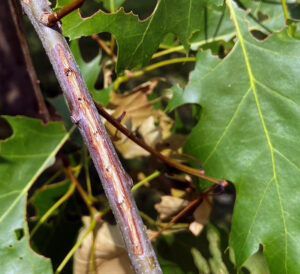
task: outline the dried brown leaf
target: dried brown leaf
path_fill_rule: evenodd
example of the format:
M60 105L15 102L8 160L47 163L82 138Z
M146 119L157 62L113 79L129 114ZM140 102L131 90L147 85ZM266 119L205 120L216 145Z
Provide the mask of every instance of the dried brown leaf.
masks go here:
M116 273L121 274L134 273L130 266L130 262L121 237L119 230L117 226L111 225L105 222L102 222L96 225L95 232L94 267L96 274ZM91 264L90 260L91 256L91 250L93 238L93 234L91 232L85 239L75 253L74 258L74 274L91 273ZM84 226L79 234L78 238L81 238L86 231L89 226L90 222L90 217L86 216L83 218Z
M197 207L193 214L193 216L195 220L190 224L189 229L195 236L198 236L200 234L208 220L211 213L212 208L211 204L208 199L204 199L202 203Z
M159 214L159 219L162 219L173 216L174 215L188 205L188 201L181 198L180 198L166 195L161 197L161 202L154 205L155 208Z

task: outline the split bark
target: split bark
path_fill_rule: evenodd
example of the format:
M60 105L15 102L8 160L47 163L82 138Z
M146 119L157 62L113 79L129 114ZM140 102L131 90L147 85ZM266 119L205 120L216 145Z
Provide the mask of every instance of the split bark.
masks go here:
M72 122L76 123L87 146L102 183L102 184L121 233L133 268L136 273L162 273L158 262L146 232L131 192L132 180L124 170L120 162L112 144L100 119L99 115L76 63L73 57L66 41L62 35L58 23L51 28L41 24L40 19L43 14L52 12L50 8L45 0L20 0L25 13L33 25L41 41L50 60L70 110Z

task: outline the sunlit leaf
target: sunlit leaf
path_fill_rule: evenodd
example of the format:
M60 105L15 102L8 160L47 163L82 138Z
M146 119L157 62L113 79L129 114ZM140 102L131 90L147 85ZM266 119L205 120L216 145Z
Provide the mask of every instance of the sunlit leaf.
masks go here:
M93 59L89 62L85 62L82 57L80 51L79 44L78 46L78 41L73 41L70 45L72 52L77 63L79 67L86 84L89 91L92 95L94 100L99 103L103 104L105 107L109 101L109 95L112 89L112 86L109 87L105 89L100 90L96 90L95 85L98 77L101 70L101 63L100 65L101 57L101 53L100 53Z
M55 155L67 139L69 135L65 130L61 122L55 122L44 125L38 120L22 117L14 117L4 116L13 129L13 135L0 143L0 202L0 225L1 229L0 238L1 273L52 273L50 261L34 253L29 246L29 239L27 223L25 219L27 191L42 172L53 163L55 159Z
M117 71L127 68L131 68L137 66L144 66L149 60L167 33L174 33L180 40L187 51L189 48L189 39L192 34L200 30L201 27L199 17L202 12L206 1L190 0L192 1L182 0L177 1L175 6L173 0L159 0L155 9L152 15L144 21L140 21L137 16L130 13L126 14L122 8L114 14L107 14L101 11L88 18L83 19L76 10L63 19L63 30L65 35L72 39L97 33L104 32L109 32L113 34L117 41L118 47L118 56Z
M300 267L300 249L298 244L300 237L298 221L296 216L300 216L299 199L300 190L299 175L299 141L297 137L300 123L299 68L299 59L300 45L299 41L289 37L286 30L273 35L263 42L258 42L249 34L244 12L237 8L232 2L228 2L238 38L238 42L230 54L223 61L211 56L209 52L199 53L195 70L191 73L190 82L182 95L178 89L176 101L188 102L201 104L202 108L201 120L194 129L185 146L186 151L199 158L202 162L207 173L214 176L228 179L234 183L237 191L237 196L232 226L230 245L234 251L238 268L253 254L257 251L260 243L263 245L265 256L272 273L296 273Z

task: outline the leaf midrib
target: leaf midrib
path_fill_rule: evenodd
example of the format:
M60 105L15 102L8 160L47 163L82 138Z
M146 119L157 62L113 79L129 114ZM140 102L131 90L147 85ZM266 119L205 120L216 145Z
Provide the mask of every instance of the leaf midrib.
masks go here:
M244 39L242 35L238 21L233 7L232 0L227 0L228 5L236 31L237 36L240 43L247 70L249 78L250 86L253 93L254 98L261 122L266 138L268 146L270 150L272 164L274 180L278 197L283 224L284 228L285 246L284 258L285 266L285 270L287 273L287 232L286 223L283 206L279 189L278 180L276 171L275 162L274 150L269 134L267 127L265 123L260 104L255 84L255 79L251 67L246 48Z
M55 156L56 155L58 151L67 140L72 132L73 132L73 128L68 132L67 132L62 140L58 143L56 147L52 152L53 153L48 154L48 156L40 167L35 173L32 177L32 178L25 186L13 202L4 213L1 217L0 215L0 225L2 222L7 216L15 206L22 198L27 192L31 186L47 166L51 158Z

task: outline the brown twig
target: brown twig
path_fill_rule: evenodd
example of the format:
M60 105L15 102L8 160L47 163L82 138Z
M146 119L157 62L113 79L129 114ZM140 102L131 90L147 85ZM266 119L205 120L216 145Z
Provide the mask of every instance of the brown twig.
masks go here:
M167 229L174 223L183 216L189 211L195 207L202 202L203 198L203 194L196 199L190 203L182 210L175 216L160 230L149 239L152 241L153 241L163 232Z
M45 123L46 122L50 121L50 115L46 106L42 93L40 89L39 82L33 65L28 46L24 33L20 20L20 13L16 3L15 0L10 0L8 2L13 21L16 28L16 32L19 40L22 51L26 66L29 77L31 81L33 90L35 95L38 107L38 112L41 116L41 117Z
M107 55L111 56L114 62L118 61L117 60L117 59L113 52L100 37L96 34L92 34L91 37L92 39L96 41L101 48L107 53Z
M155 150L140 139L135 136L134 134L121 124L113 117L104 110L100 105L96 103L96 106L101 116L102 116L110 123L126 136L141 147L168 165L184 172L190 174L219 185L223 185L226 186L227 182L223 180L221 180L204 175L202 169L196 169L179 163L167 157Z
M50 27L54 26L58 21L76 9L81 7L85 0L72 0L66 5L57 11L53 13L48 13L50 12L44 13L43 13L40 19L41 23L42 23L47 26Z
M153 241L163 232L167 229L174 223L187 213L187 212L191 210L200 204L207 195L215 190L217 186L213 186L202 193L200 195L198 198L191 202L175 216L160 230L149 239L152 241Z
M24 11L33 25L46 51L47 55L50 60L71 112L71 120L77 125L90 154L100 178L107 198L123 238L127 252L133 268L136 273L162 273L157 259L134 200L131 190L132 180L124 170L102 122L89 92L66 40L59 31L41 24L39 18L46 12L51 12L50 8L47 4L45 0L20 0Z
M71 181L75 186L80 195L84 201L90 212L93 217L97 211L92 205L92 201L89 198L87 194L84 190L75 176L70 165L69 164L66 168L66 172Z

